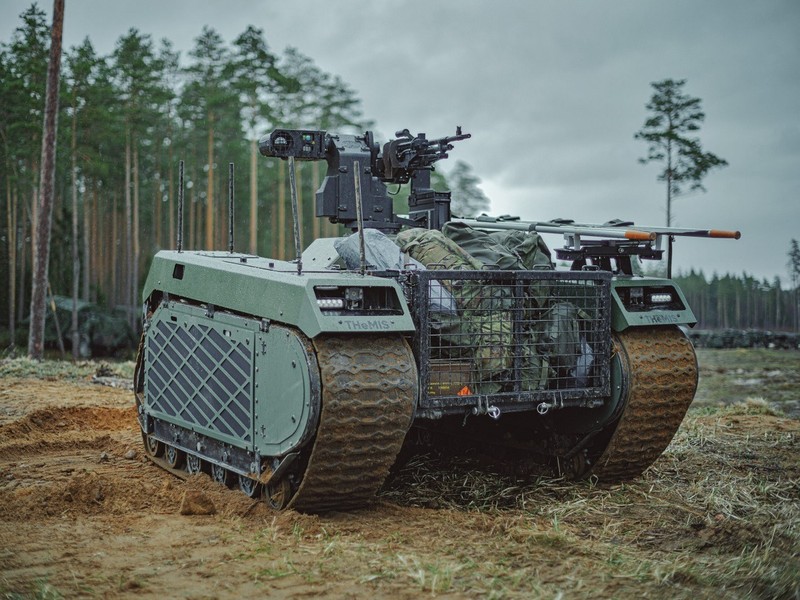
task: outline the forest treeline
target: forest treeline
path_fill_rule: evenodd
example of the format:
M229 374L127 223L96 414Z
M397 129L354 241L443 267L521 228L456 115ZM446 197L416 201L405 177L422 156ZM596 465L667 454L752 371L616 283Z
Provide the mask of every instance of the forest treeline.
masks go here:
M79 298L109 306L135 307L148 264L156 250L174 247L177 237L178 160L185 160L184 249L228 248L228 163L235 163L235 223L236 249L283 258L291 245L285 164L257 157L257 139L273 127L287 126L337 130L362 130L366 125L358 95L339 77L325 72L296 49L289 48L279 55L270 50L262 31L251 26L228 45L213 28L203 28L185 62L167 39L155 43L150 36L133 28L120 38L110 56L99 55L89 39L65 51L61 77L55 200L49 284L54 293L71 296L73 280L72 217L78 217ZM2 318L12 330L28 316L30 297L32 231L39 190L42 126L50 30L43 11L34 5L23 13L11 41L0 46L0 182L5 198L2 207L3 270ZM318 186L322 167L314 162L298 168L298 195L305 239L335 232L332 225L313 218L313 191ZM132 325L138 319L135 309L129 309Z
M745 274L740 276L730 275L719 276L715 273L709 281L702 271L698 272L692 270L687 274L681 274L673 278L683 291L690 306L698 319L697 329L720 329L724 328L768 330L773 331L798 331L798 294L796 289L790 290L782 289L781 281L777 277L771 282L757 279Z

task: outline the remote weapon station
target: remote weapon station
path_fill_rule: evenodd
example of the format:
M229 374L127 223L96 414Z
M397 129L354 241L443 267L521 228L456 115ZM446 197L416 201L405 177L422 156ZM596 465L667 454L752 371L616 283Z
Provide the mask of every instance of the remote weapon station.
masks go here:
M148 457L177 475L205 471L218 482L237 486L251 497L263 494L270 506L312 512L358 508L373 499L405 443L477 447L510 465L549 464L561 475L612 481L637 477L666 449L695 394L698 372L694 350L679 327L696 321L680 289L668 278L641 277L633 274L632 259L658 259L676 236L739 238L739 232L647 227L616 221L597 226L569 221L529 222L513 217L454 218L450 213L450 193L430 188L433 163L447 157L455 142L471 137L458 129L455 136L431 140L404 130L381 148L369 132L361 136L281 129L261 138L260 153L288 161L297 259L283 261L234 252L232 216L228 251L182 251L182 169L177 250L156 254L143 291L144 329L134 378L139 423ZM316 240L301 253L294 173L296 160L325 160L328 172L316 196L316 215L354 230L352 236ZM570 270L556 270L540 233L562 233L566 243L555 256L572 263ZM397 216L386 185L410 183L409 215Z

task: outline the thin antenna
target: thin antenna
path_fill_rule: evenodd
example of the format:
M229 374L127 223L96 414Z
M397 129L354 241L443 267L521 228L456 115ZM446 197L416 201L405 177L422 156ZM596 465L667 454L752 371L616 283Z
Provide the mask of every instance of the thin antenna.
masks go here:
M297 273L301 275L302 269L301 246L299 224L299 216L295 172L295 159L291 154L288 158L291 202L293 217L293 228L295 249L297 265Z
M234 253L234 164L232 161L229 165L228 190L229 202L229 252Z
M183 223L184 201L184 162L182 159L179 164L179 184L178 207L178 221L177 244L177 251L182 253L183 237Z
M353 166L355 182L355 192L356 202L357 222L359 239L360 261L360 274L364 275L366 271L365 240L363 226L363 212L361 188L360 169L359 161L354 161Z

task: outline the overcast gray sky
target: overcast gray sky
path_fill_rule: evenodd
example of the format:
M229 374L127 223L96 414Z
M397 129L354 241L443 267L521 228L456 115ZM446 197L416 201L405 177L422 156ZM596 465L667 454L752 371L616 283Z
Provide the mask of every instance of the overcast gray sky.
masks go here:
M664 185L656 181L658 166L637 164L647 148L632 136L644 123L652 82L666 78L687 79L685 92L702 99L707 118L700 135L704 148L726 159L730 166L710 173L703 182L709 191L681 198L673 205L676 226L742 230L742 240L678 240L675 261L677 269L703 268L707 275L748 272L760 278L787 277L787 254L791 238L800 239L800 2L795 0L655 1L644 0L482 1L472 0L314 1L238 0L212 1L166 0L67 0L63 43L69 48L88 36L99 52L110 53L117 39L132 26L159 39L167 36L185 55L204 24L216 28L229 43L250 24L262 28L273 52L294 45L325 70L339 75L357 90L382 139L403 127L437 136L451 134L457 124L474 136L456 147L450 156L466 160L482 180L494 214L512 213L533 221L562 217L597 223L616 217L652 225L664 225ZM0 7L0 40L7 42L30 1L2 0ZM51 17L52 2L38 3ZM561 241L549 237L551 247Z

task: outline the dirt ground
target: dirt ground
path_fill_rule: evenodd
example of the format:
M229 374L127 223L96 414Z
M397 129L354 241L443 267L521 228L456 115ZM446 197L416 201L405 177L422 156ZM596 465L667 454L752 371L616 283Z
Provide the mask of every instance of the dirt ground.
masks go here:
M693 409L669 449L638 482L608 487L543 478L521 482L469 460L417 457L395 474L370 510L315 516L273 511L200 475L183 481L149 463L142 454L130 392L76 379L0 376L0 593L3 597L220 598L264 597L287 598L322 596L335 598L502 597L798 597L800 593L800 497L799 420L777 416L759 403L715 410ZM217 510L208 516L179 514L185 493L200 492Z

